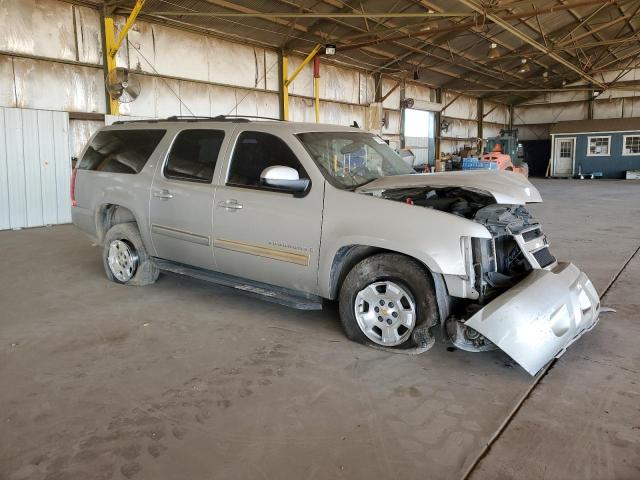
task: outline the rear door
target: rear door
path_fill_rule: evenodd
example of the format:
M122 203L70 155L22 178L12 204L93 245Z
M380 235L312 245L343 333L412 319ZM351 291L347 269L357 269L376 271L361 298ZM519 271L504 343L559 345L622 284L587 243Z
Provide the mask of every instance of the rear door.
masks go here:
M190 128L179 131L175 137L163 163L156 171L150 193L150 227L152 241L158 257L202 268L216 269L212 248L213 228L213 210L215 190L212 182L221 152L225 151L231 127L223 126L214 128Z
M249 279L311 293L317 293L317 274L324 190L324 179L298 140L285 129L275 135L272 123L270 128L256 122L239 128L235 134L230 158L222 173L216 195L214 221L214 252L219 271ZM264 168L276 165L288 166L297 170L300 178L311 178L311 189L303 197L262 186L260 182L260 175Z

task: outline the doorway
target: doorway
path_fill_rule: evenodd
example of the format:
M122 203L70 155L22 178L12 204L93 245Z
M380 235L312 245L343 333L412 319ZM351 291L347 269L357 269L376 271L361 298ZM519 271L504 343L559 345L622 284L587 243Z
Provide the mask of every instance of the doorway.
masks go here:
M573 175L573 171L575 155L575 145L576 141L575 136L571 138L556 138L554 146L554 163L553 176L569 177Z

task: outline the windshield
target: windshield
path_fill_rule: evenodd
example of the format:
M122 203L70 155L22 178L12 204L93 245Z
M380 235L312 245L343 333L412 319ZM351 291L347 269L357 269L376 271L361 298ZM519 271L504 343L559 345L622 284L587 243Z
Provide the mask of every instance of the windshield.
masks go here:
M416 173L379 137L370 133L360 132L339 132L314 132L298 134L297 136L313 159L319 165L325 176L331 183L340 188L349 189L361 186L381 177Z

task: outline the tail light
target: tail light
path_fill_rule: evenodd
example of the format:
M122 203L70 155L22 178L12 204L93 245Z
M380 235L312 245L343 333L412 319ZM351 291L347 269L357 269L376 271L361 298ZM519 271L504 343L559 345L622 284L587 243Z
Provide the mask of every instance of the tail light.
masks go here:
M75 207L76 205L77 207L77 202L75 196L75 187L77 171L77 168L73 168L71 177L70 186L70 191L71 205Z

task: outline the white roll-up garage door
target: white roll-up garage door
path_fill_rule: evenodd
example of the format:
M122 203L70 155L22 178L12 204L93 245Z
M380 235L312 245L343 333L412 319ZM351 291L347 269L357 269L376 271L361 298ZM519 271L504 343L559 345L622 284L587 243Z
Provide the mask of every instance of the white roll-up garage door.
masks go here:
M69 118L66 112L9 108L0 108L0 230L67 223L71 221L69 186L71 170L71 162L69 146Z

